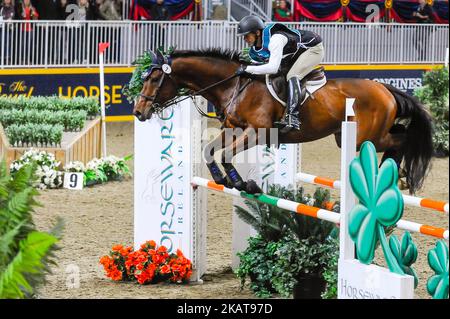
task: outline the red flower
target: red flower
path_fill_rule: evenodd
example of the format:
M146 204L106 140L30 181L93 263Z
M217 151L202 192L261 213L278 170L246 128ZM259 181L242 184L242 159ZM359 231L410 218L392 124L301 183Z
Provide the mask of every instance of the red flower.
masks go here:
M120 251L123 247L123 245L122 245L118 244L120 245L115 245L112 247L112 251Z
M165 253L167 252L167 248L164 246L160 246L157 250L158 253Z
M155 241L150 240L143 244L139 250L135 251L130 246L126 247L119 245L114 245L109 256L104 256L100 258L100 264L102 264L106 273L106 276L115 281L135 279L139 284L155 283L155 280L163 280L169 278L170 281L180 283L188 281L192 273L192 262L184 256L182 252L178 249L175 254L170 254L165 246L157 246ZM155 274L167 275L170 274L170 277L161 276L155 277Z
M163 265L160 270L161 273L163 274L167 274L171 272L171 270L170 266L166 265Z

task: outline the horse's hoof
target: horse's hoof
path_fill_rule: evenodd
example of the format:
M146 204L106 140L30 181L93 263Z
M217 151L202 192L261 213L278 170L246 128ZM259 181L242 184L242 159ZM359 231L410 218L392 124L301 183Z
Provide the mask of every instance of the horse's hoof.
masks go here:
M232 181L227 175L225 178L225 182L224 186L227 188L228 188L232 189L234 186L235 188L235 186Z
M407 176L406 171L405 169L400 169L399 172L399 178L405 178Z
M401 190L408 190L410 187L407 182L402 179L399 179L398 182L398 188Z
M228 178L221 178L213 181L215 182L215 183L219 185L221 185L227 188L233 188L233 186Z
M247 183L243 181L239 181L234 184L234 188L235 188L240 191L247 191Z
M248 180L247 183L246 192L249 194L262 194L263 192L262 190L257 184L254 180Z

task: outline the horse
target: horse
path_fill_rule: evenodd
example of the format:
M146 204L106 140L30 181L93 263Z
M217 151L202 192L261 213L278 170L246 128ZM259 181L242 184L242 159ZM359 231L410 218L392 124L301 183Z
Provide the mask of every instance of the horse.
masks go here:
M270 130L274 128L273 123L282 118L285 112L285 107L271 95L266 85L264 76L238 76L234 74L241 64L246 64L238 52L213 48L196 51L176 50L168 56L160 52L152 53L154 58L151 66L144 76L143 86L132 112L141 121L149 120L156 113L175 103L180 89L186 89L204 97L214 105L222 123L222 132L203 148L203 157L209 159L206 164L214 181L218 184L252 194L263 192L253 180L244 181L229 159L254 145L263 145L269 143ZM433 153L432 142L432 119L430 114L417 99L389 85L366 79L334 79L329 81L299 107L300 131L295 130L284 133L277 130L278 143L303 143L313 141L334 134L337 145L341 145L341 123L345 117L346 98L354 98L354 115L348 119L357 123L357 149L365 141L370 141L375 145L377 152L384 152L382 162L388 158L395 160L409 187L410 194L414 194L422 187L424 179L428 171ZM230 140L226 138L226 129L240 129L242 133ZM215 151L223 149L220 162L224 170L225 175L213 158Z

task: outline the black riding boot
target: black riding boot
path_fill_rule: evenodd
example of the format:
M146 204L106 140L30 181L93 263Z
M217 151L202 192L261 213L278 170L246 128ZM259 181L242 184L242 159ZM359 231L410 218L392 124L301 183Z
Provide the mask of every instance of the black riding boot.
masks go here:
M292 77L288 82L286 113L284 119L280 122L275 122L275 125L280 128L281 133L286 133L293 129L300 130L299 112L298 107L299 100L301 93L301 85L299 79L296 77Z

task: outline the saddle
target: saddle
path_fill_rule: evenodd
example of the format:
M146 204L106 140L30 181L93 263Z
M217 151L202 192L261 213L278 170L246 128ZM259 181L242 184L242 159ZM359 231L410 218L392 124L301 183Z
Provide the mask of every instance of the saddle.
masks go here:
M299 100L301 106L309 97L314 98L312 94L318 90L326 84L326 78L323 65L309 72L301 81L302 88ZM277 100L284 106L286 105L286 87L287 83L285 73L284 71L281 75L280 73L273 75L266 75L266 85L269 91L273 97Z

